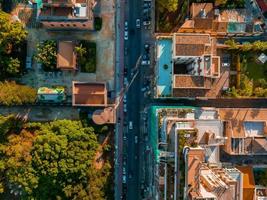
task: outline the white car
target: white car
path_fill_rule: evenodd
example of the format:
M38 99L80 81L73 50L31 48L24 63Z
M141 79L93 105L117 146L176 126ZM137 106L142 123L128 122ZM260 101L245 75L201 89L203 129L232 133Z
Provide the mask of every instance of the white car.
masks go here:
M141 63L143 65L150 65L150 60L142 60Z
M128 31L125 31L124 34L124 39L127 40L128 40Z
M123 175L123 182L125 185L126 181L126 175Z
M133 125L132 121L129 121L129 129L133 129Z
M140 19L136 19L136 27L139 28L141 27L140 23Z
M123 100L124 103L127 103L127 97L128 96L124 95Z
M124 85L127 86L128 85L128 81L127 77L124 77Z
M225 67L229 67L230 65L230 63L222 63L222 66Z

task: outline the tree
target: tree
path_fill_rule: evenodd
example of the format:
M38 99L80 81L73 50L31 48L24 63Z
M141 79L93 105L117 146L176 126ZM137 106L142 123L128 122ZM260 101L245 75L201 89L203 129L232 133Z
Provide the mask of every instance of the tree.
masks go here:
M14 82L10 82L4 81L6 82L0 82L0 104L9 106L14 105L20 105L28 103L34 103L36 100L37 95L36 90L30 87L22 85L19 85Z
M75 52L77 53L79 57L82 57L87 53L86 48L85 49L81 43L80 45L75 47Z
M18 59L18 55L14 55L14 50L18 48L26 38L27 34L27 33L24 27L20 22L12 20L10 15L0 10L0 58L1 56L0 63L0 75L2 78L9 75L13 76L18 74L20 71L20 63Z
M167 12L175 12L177 10L178 4L178 0L157 0L158 6L159 4L159 9L160 11L167 10Z
M15 57L15 59L11 57L8 63L7 68L6 70L8 74L13 75L13 76L18 74L20 71L20 62L17 57L16 59Z
M110 175L111 167L108 161L101 170L97 170L93 164L96 152L99 146L96 135L91 127L83 127L80 121L60 120L48 123L35 123L25 124L19 133L13 133L12 129L8 136L8 140L4 143L0 143L0 191L6 193L15 192L20 199L38 199L42 200L53 199L86 199L90 200L97 199L102 200L106 199L107 192L110 192L110 184L112 180ZM0 115L0 122L2 121Z
M225 44L229 46L229 50L239 50L239 44L233 39L228 39L230 40L226 40L225 43Z
M35 57L35 58L38 62L42 63L45 70L49 71L53 70L52 71L56 69L57 61L57 52L56 42L51 40L48 40L41 44L38 44L37 47L37 54Z
M0 41L0 53L4 53L2 52L9 54L12 52L12 48L15 44L19 44L20 43L24 40L26 39L27 33L22 24L23 23L21 23L17 21L12 21L10 15L0 10L0 36L1 34Z

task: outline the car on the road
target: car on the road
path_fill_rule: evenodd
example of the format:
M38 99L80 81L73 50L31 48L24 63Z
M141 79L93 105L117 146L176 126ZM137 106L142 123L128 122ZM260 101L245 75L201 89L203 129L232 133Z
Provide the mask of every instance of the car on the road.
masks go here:
M124 39L127 40L128 40L128 31L125 31L124 34Z
M126 175L123 175L123 179L122 177L123 181L123 183L126 184L127 180L126 179Z
M124 23L124 27L125 31L128 31L128 22L126 20Z
M133 125L132 121L129 121L129 129L133 129Z
M125 136L123 136L123 140L126 141L127 139L127 137Z
M135 142L137 145L138 141L138 136L135 136Z
M124 77L124 85L127 86L128 85L128 81L127 77Z
M149 44L145 44L144 47L146 55L147 54L151 53L150 52L150 45Z
M150 25L152 23L149 21L143 21L143 25L146 26Z
M144 65L150 65L150 60L148 55L146 54L144 54L142 58L141 64Z
M125 103L126 105L127 101L127 96L125 94L123 97L123 103Z
M136 27L139 28L141 27L140 23L140 19L136 19Z
M222 66L225 67L230 67L230 63L222 63Z
M127 110L127 104L123 104L123 110L126 114Z
M123 175L126 175L126 169L127 168L123 167Z

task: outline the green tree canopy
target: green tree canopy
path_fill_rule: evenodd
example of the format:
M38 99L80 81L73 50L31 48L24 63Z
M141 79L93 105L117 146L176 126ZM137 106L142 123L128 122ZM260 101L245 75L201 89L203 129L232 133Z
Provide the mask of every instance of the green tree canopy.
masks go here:
M57 61L57 49L56 42L52 40L48 40L41 44L38 44L37 47L37 53L35 57L35 59L39 62L43 64L44 69L48 71L52 71L56 69Z
M89 127L83 127L80 121L61 120L43 124L37 123L24 125L22 131L18 134L12 134L8 136L8 142L0 144L0 170L1 174L0 179L0 192L5 192L15 191L23 199L38 199L42 200L53 199L86 199L90 200L97 199L106 199L106 186L111 167L108 163L104 166L102 170L96 170L93 163L97 149L99 145L93 128Z
M20 62L17 57L19 55L14 55L14 50L17 50L21 43L26 39L27 33L22 23L15 21L12 20L10 15L0 10L0 58L1 56L0 63L0 77L11 76L17 75L21 70L21 67Z
M178 4L178 0L157 0L157 1L159 8L161 11L166 10L169 12L175 12L177 10Z

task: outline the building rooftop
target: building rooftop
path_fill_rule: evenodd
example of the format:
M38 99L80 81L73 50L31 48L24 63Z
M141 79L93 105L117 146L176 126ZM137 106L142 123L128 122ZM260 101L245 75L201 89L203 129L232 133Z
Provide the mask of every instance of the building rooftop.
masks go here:
M57 62L57 68L61 69L70 70L75 70L76 68L76 59L75 46L74 42L70 41L59 41L58 45Z
M107 92L106 85L105 83L101 83L95 82L97 83L79 82L73 82L73 94L72 98L73 106L101 106L105 107L107 104Z

